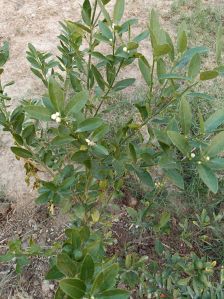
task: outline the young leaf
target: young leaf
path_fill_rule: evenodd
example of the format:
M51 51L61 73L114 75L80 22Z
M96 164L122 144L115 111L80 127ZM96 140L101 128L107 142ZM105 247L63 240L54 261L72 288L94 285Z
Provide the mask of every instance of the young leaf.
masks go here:
M29 114L30 117L35 119L45 121L49 121L50 119L50 114L51 114L48 109L42 106L34 105L28 105L24 107L25 112Z
M113 35L110 29L106 23L101 21L100 20L99 25L100 31L102 32L103 36L107 38L108 40L113 39Z
M219 72L215 70L211 70L213 71L207 71L201 72L200 76L200 80L204 81L207 80L211 80L215 78L219 75Z
M83 4L82 11L82 17L84 22L89 26L91 25L91 5L89 0L85 0Z
M177 170L173 169L169 169L165 170L164 168L164 172L167 177L178 187L181 189L184 189L184 180L183 178Z
M76 267L71 258L65 253L60 253L62 254L58 254L57 259L57 268L58 268L60 272L69 277L74 277L76 274Z
M172 142L180 151L181 152L186 156L188 155L190 151L190 147L187 141L184 136L179 134L179 133L172 131L168 131L167 133Z
M87 91L82 91L80 92L75 94L73 98L69 101L65 109L65 114L68 115L74 113L79 113L85 106L88 100L88 95Z
M216 136L212 138L211 142L206 151L206 155L210 157L214 157L224 151L224 132L222 132L216 135Z
M5 41L3 44L3 45L0 49L0 67L2 67L7 61L9 57L9 43Z
M52 104L56 110L56 111L61 112L63 111L64 103L64 93L61 87L54 77L52 75L49 79L49 83L48 87L49 91L49 96L52 103Z
M85 120L79 125L77 130L75 131L81 133L82 132L93 131L98 128L103 124L103 120L101 118L95 117L94 118L90 118Z
M188 101L184 98L183 97L180 103L180 107L179 112L181 126L184 134L187 135L189 134L192 123L192 114L191 107Z
M160 79L161 76L166 74L166 65L163 59L161 58L157 60L157 74L160 84L163 84L165 80L166 79Z
M65 278L67 279L62 279L59 283L59 285L63 292L67 295L73 299L82 299L85 294L86 287L83 281L78 279L73 279Z
M213 193L217 193L218 189L218 180L214 173L211 169L204 165L198 165L198 171L199 175L202 180Z
M131 78L129 79L125 79L118 82L117 82L113 88L114 91L119 91L124 89L132 85L135 81L135 79Z
M11 150L16 156L21 157L26 159L31 158L32 158L32 153L25 149L17 147L11 147Z
M129 144L129 148L130 154L134 163L138 162L137 161L137 157L136 150L134 144L130 143Z
M107 149L103 146L99 144L96 145L92 147L93 150L96 154L105 156L109 155L109 153Z
M86 256L83 261L81 268L80 277L83 281L89 281L93 278L94 272L94 262L91 256L90 255L86 255Z
M97 294L110 289L111 288L115 285L116 279L117 273L118 275L119 268L118 264L112 264L112 265L108 267L100 272L99 272L94 281L93 284L91 292L93 294Z
M192 58L190 64L189 63L188 75L190 78L195 79L200 72L201 64L201 59L199 54L195 54Z
M60 279L64 277L64 274L59 271L56 265L54 265L47 273L45 276L45 279L48 280L55 280Z
M147 186L151 188L154 188L154 183L152 178L148 171L145 170L140 168L134 167L134 170L140 181Z
M119 23L123 16L125 7L125 0L116 0L116 3L115 4L113 17L114 19L114 23L117 24Z
M151 80L151 68L147 60L144 56L141 56L138 60L139 68L144 79L148 86L150 86Z
M106 9L104 5L104 1L100 0L97 0L98 3L102 12L102 13L107 21L107 22L110 26L112 23L110 16Z
M178 31L177 42L177 49L179 53L183 53L187 48L187 35L185 29L185 24L182 24L179 29Z
M92 66L92 71L97 82L100 88L104 91L105 89L105 82L101 74L98 70L93 64Z
M223 37L224 39L223 32L223 28L221 24L218 28L217 32L216 41L216 59L218 65L219 63L220 65L222 56L223 44Z
M205 128L206 132L212 132L218 128L218 127L224 123L224 109L219 109L221 110L218 110L209 117L205 122Z

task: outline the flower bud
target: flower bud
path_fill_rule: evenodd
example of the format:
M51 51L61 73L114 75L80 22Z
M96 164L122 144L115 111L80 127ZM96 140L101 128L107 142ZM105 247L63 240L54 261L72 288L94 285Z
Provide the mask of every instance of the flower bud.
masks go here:
M61 123L61 118L60 117L56 117L56 121L57 123Z
M51 117L52 120L56 120L57 116L56 114L52 114Z
M193 153L191 153L191 158L195 158L196 155Z
M127 47L123 47L123 51L125 52L129 52L128 51Z

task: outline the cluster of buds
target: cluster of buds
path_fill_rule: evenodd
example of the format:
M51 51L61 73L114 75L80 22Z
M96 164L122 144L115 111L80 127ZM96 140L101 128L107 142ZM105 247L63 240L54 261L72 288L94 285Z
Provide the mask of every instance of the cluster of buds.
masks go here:
M130 52L126 46L124 48L123 46L123 51L127 53L131 53Z
M96 143L88 139L85 139L85 140L88 145L88 146L92 147L96 145Z
M196 157L195 153L191 153L190 158L190 160L195 158ZM207 155L204 159L207 161L210 161L210 157L208 156ZM202 164L202 161L198 161L197 164L200 164L198 165Z
M59 112L55 112L57 113L51 115L51 119L56 121L57 123L61 123L61 117Z

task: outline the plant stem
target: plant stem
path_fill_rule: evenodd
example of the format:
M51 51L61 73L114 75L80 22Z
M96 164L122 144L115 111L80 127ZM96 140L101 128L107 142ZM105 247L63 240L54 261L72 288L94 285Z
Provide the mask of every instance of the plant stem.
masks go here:
M90 30L91 30L90 36L89 47L89 52L90 50L88 61L88 71L87 73L88 77L87 84L87 88L89 91L90 94L90 73L91 67L92 53L92 49L93 35L94 27L94 23L96 12L97 4L97 0L95 0L93 13L92 17Z
M118 75L120 71L124 60L122 60L114 77L113 80L110 85L107 91L102 97L102 99L99 105L96 110L95 114L93 115L95 116L97 115L103 103L105 97L108 95L112 88L116 78Z
M150 91L150 98L152 96L153 86L153 79L154 75L155 63L155 59L153 56L153 61L151 75Z

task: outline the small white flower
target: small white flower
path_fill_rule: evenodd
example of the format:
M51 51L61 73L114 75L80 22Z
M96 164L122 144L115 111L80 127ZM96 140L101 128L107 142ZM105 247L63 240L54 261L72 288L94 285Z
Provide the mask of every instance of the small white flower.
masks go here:
M108 40L111 42L114 40L111 38Z
M203 163L200 161L196 162L200 165Z
M55 115L58 117L60 117L60 112L56 112Z
M88 139L85 139L85 140L89 147L90 146L95 146L96 144L96 143Z
M52 114L51 117L52 120L56 120L57 116L56 114Z
M124 52L128 52L128 51L127 47L124 47L123 50Z
M196 155L193 153L191 153L191 158L195 158Z
M208 155L206 158L207 161L210 161L210 157Z
M61 123L61 117L56 117L56 121L57 123Z

